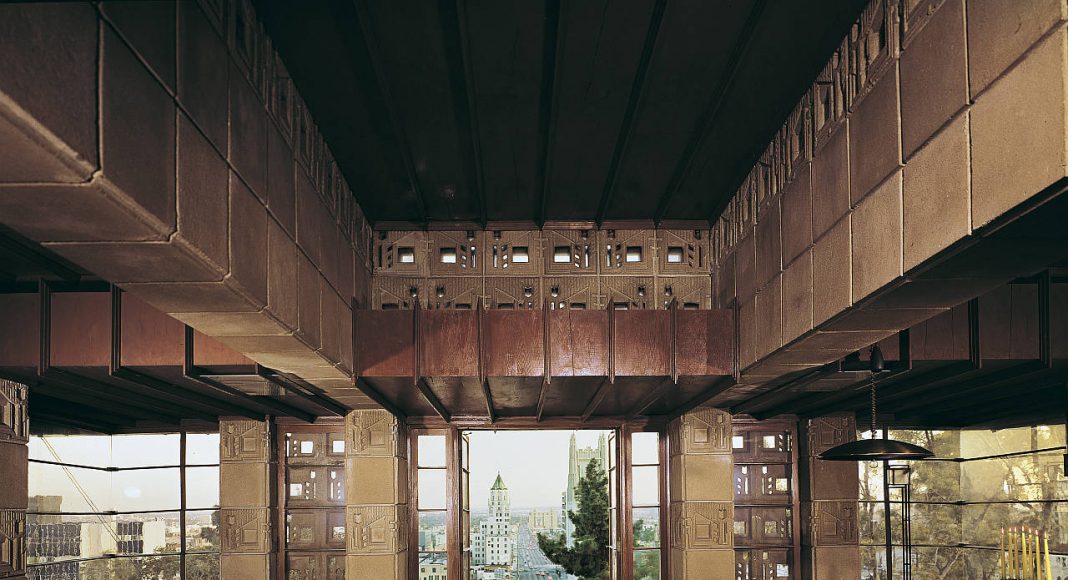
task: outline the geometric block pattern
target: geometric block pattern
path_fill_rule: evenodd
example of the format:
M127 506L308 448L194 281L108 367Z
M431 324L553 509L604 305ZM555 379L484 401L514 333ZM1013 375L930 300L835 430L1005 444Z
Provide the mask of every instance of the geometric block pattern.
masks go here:
M685 414L677 420L678 428L669 430L670 448L673 454L732 454L732 428L731 415L719 409L703 407Z
M610 306L632 309L665 309L673 299L691 309L711 307L711 259L709 230L671 230L647 229L637 230L402 231L378 232L375 241L371 309L411 309L417 304L426 309L471 309L480 303L488 309L536 309L549 300L555 308L604 309Z
M345 548L346 528L345 515L343 511L314 509L310 510L287 509L286 525L287 551L318 551Z
M292 466L288 469L287 488L287 504L294 507L318 506L322 507L337 506L343 506L345 502L345 474L343 465L335 466Z
M349 506L346 511L346 519L348 527L348 554L378 554L402 552L407 549L407 536L408 514L407 505L367 505Z
M289 447L286 457L287 465L318 465L343 464L345 455L345 434L340 430L336 432L324 433L292 433L288 439Z
M407 439L404 435L404 426L394 415L384 410L362 410L349 413L346 418L347 457L407 457Z
M346 498L345 520L346 534L345 546L347 579L376 578L407 578L407 568L410 525L407 486L408 433L403 423L385 410L355 410L346 415L346 478L349 483Z
M232 462L267 461L269 451L268 426L266 422L250 420L231 420L220 423L220 458L222 462Z
M733 495L734 469L731 451L732 434L731 415L721 410L701 407L685 414L667 425L669 452L668 478L669 490L670 558L672 578L686 579L709 578L734 578L735 562L734 552L735 520Z
M792 522L792 509L787 507L744 507L736 506L734 512L734 524L735 546L757 546L761 547L775 545L786 547L792 546L793 537Z
M271 551L271 525L270 510L266 508L251 508L245 509L224 508L220 510L220 524L221 550L225 553L246 553L263 554Z
M672 537L671 536L672 547L689 550L694 549L715 549L732 548L734 544L734 523L733 502L725 501L716 502L678 502L671 505L670 514Z
M802 466L807 467L802 474L804 480L799 487L801 494L801 523L803 560L806 564L806 573L816 580L824 580L860 574L859 539L857 470L850 464L840 464L819 459L818 455L833 447L856 439L855 417L850 416L816 417L802 422Z
M25 542L26 524L26 515L24 510L6 510L0 510L0 577L14 576L21 574L25 571L25 564L26 546Z
M270 576L277 548L274 531L276 513L274 509L276 493L265 491L274 488L275 449L271 443L272 427L270 422L224 417L219 421L220 443L220 565L225 577L235 570L241 570L239 577L265 580Z
M859 540L858 515L858 502L817 500L808 504L808 529L807 534L812 546L834 546L857 545Z
M27 386L0 378L0 441L7 441L17 443L26 443L28 439Z
M839 415L840 416L820 417L808 420L808 446L806 453L810 456L815 457L836 446L856 439L856 431L855 418L851 416Z

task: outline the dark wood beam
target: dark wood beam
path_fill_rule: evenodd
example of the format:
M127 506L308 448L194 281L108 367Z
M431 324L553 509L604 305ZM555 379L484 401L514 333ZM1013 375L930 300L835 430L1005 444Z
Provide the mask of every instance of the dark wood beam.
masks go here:
M347 407L333 399L323 391L294 376L278 372L268 368L257 365L256 370L257 375L277 385L287 393L295 396L324 409L337 416L343 417L347 415L349 411Z
M487 416L490 423L494 423L497 419L492 397L487 378L482 378L480 381L481 388L487 411Z
M677 386L677 379L673 377L664 380L648 392L648 394L633 408L626 415L628 419L634 419L645 413L647 409L651 406L667 393L670 388Z
M77 283L81 279L82 275L77 268L61 257L50 252L34 242L25 238L11 229L0 225L0 252L8 253L16 258L37 266L53 274L57 277L67 282Z
M544 31L541 86L539 108L539 129L538 134L536 175L539 197L538 214L535 220L538 227L542 227L547 219L549 188L551 177L552 150L555 137L557 92L559 87L558 76L560 68L559 64L561 37L561 0L546 0L545 5Z
M607 395L609 390L614 383L615 382L606 377L599 385L593 396L587 405L581 416L583 422L589 420L592 415Z
M470 192L476 197L478 203L480 228L484 230L487 222L487 206L484 190L484 178L481 162L481 150L476 93L472 84L474 77L471 67L470 50L467 34L465 12L462 0L448 0L440 3L445 56L449 66L450 87L455 107L455 115L461 142L460 147L463 152L464 168Z
M669 419L673 419L685 414L704 404L716 396L726 391L737 384L736 378L730 376L726 376L721 379L710 386L702 392L683 405L676 409L669 415Z
M448 423L451 419L451 414L433 392L423 377L421 377L416 381L419 391L427 402L435 411L441 419Z
M627 152L634 127L634 119L642 98L665 9L667 4L666 0L656 0L647 29L642 51L629 96L611 161L599 202L596 217L597 225L603 224L614 195L622 161Z
M363 378L357 377L355 380L355 385L360 391L399 419L406 420L406 414L398 407L384 396L374 387Z
M537 408L535 417L537 422L541 422L543 417L549 382L547 376L542 382L540 387Z
M415 195L417 210L424 228L428 220L427 200L419 180L410 145L406 137L400 115L389 87L389 83L379 53L378 43L371 16L366 2L354 1L356 14L370 73L369 78L362 79L366 86L366 95L377 107L385 112L385 118L380 120L381 129L398 144L398 148L411 190Z
M660 196L654 216L655 221L659 223L663 219L672 198L679 190L687 177L701 147L710 134L716 123L730 89L737 75L741 61L750 47L756 28L769 0L755 0L738 38L728 58L726 72L715 89L697 125L698 129L689 140L664 192ZM710 221L716 219L719 214L709 216Z
M202 374L194 363L194 349L195 345L194 332L191 327L185 326L183 376L188 380L196 382L223 394L247 401L269 412L284 416L292 416L311 423L315 420L315 415L301 409L267 397L255 398L231 386L220 382Z
M936 404L945 401L950 401L950 407L959 407L967 404L980 395L990 391L996 391L1006 387L1035 380L1051 372L1041 361L1026 361L993 372L982 372L975 377L955 384L943 385L938 388L923 392L921 396L893 399L903 401L892 406L895 412L907 412L915 409L938 408Z
M862 380L838 391L820 395L791 405L791 412L808 417L814 417L838 411L851 410L864 406L870 397L868 391L870 380ZM972 361L956 361L926 372L915 374L915 370L911 372L900 381L893 382L879 397L880 402L887 403L897 398L909 396L929 388L931 384L947 380L967 372L976 370Z

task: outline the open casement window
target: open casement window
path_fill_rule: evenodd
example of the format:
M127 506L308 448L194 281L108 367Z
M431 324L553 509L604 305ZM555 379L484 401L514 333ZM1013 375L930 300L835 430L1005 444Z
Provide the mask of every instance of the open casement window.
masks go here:
M426 428L413 426L409 429L411 448L409 479L410 502L409 580L471 580L475 553L472 540L471 487L471 441L469 433L453 428ZM612 580L657 580L670 578L668 558L663 555L664 547L668 545L666 515L663 508L667 495L666 472L666 437L659 431L641 431L625 425L608 431L606 473L609 486L609 569ZM532 476L538 472L537 466L531 465ZM566 515L561 513L561 526Z
M666 463L666 442L663 434L653 431L626 431L625 451L628 459L626 467L627 490L626 499L626 526L619 537L626 540L626 560L630 565L628 580L657 580L669 578L667 571L667 559L663 552L665 544L663 531L667 527L662 506L667 495L664 467Z
M455 492L450 472L457 467L454 438L456 431L447 429L412 429L411 434L411 487L414 497L410 500L411 526L411 543L416 548L409 550L409 577L424 580L443 580L461 577L458 570L459 552L454 546L458 538L454 518L455 502L450 498ZM450 573L450 562L455 570Z
M279 566L280 578L344 578L346 568L345 473L345 430L343 424L327 425L291 424L278 428L278 448L282 456L279 478L283 492L279 508L280 533L279 545L284 547L284 570Z

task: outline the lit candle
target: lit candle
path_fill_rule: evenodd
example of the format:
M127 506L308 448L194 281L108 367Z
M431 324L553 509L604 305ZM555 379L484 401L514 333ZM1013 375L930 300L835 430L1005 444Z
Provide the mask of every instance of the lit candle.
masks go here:
M1003 579L1007 577L1007 561L1005 529L1001 527L999 539L999 561L1000 575Z
M1016 530L1014 533L1014 539L1013 539L1015 548L1014 559L1014 578L1022 578L1022 573L1023 569L1022 562L1022 530Z
M1022 537L1023 557L1023 573L1022 575L1025 580L1032 580L1029 569L1030 559L1030 539L1029 528L1024 528Z
M1052 580L1051 564L1050 559L1049 547L1048 536L1048 531L1044 538L1045 564L1046 580Z
M1010 528L1008 533L1009 555L1009 570L1012 577L1016 577L1015 542L1015 529Z

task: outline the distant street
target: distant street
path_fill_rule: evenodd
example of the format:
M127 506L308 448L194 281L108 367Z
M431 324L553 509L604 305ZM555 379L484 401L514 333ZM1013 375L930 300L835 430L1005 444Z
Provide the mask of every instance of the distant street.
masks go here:
M542 552L538 547L536 537L525 524L520 524L517 544L519 569L518 580L565 580L567 576L560 567L552 563Z

